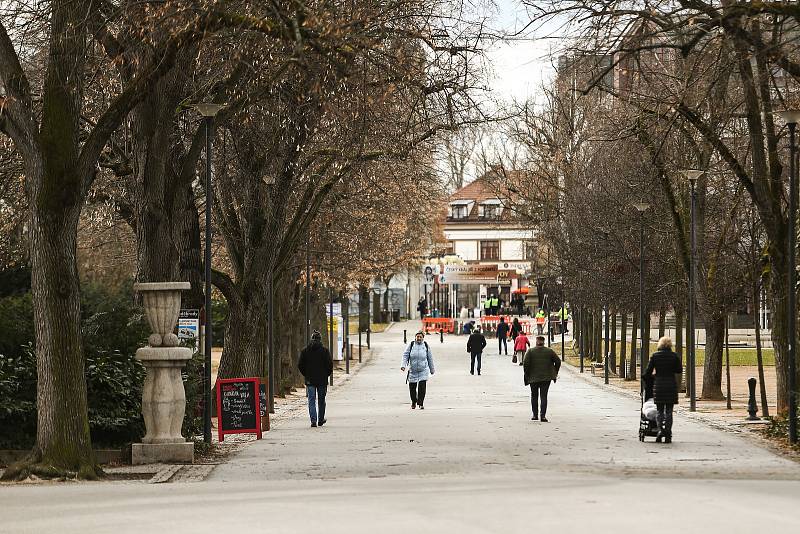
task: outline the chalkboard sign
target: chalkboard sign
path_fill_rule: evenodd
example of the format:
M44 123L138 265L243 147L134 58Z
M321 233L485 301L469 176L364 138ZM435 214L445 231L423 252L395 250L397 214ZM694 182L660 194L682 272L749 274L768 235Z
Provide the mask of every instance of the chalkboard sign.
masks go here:
M259 440L262 436L261 425L260 379L256 378L236 378L217 380L217 405L219 441L223 441L226 434L245 433L256 433Z

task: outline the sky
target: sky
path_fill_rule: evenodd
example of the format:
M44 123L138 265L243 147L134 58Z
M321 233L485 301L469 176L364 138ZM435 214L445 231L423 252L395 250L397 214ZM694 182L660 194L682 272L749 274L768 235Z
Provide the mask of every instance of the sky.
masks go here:
M542 83L551 80L554 74L553 64L550 56L552 49L558 46L558 41L550 38L551 26L539 29L529 29L516 40L495 44L487 51L487 57L492 66L493 74L490 85L496 95L505 100L515 100L522 101L537 97ZM494 28L511 34L523 30L530 20L524 6L517 0L495 0L495 8L490 22Z

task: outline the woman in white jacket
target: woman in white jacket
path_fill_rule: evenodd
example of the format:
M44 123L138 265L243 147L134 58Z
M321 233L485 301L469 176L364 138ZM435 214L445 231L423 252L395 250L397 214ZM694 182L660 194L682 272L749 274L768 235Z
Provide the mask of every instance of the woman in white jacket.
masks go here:
M426 386L428 378L435 373L434 364L430 348L424 340L424 333L420 331L415 334L415 339L406 349L403 356L401 371L408 369L407 380L409 387L411 402L411 408L415 409L418 404L420 409L424 409L424 402L426 391Z

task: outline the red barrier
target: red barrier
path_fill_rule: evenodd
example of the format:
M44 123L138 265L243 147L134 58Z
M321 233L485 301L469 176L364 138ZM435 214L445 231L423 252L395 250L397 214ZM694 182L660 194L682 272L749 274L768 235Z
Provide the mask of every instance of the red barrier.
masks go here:
M432 329L436 334L441 330L446 333L450 333L451 334L455 332L454 320L445 318L425 318L423 321L423 329L426 334Z

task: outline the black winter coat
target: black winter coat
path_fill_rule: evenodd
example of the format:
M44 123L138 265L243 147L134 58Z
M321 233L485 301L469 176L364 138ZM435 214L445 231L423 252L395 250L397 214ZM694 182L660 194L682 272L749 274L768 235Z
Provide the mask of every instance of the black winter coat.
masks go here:
M469 338L467 344L467 353L482 353L483 349L486 345L486 340L483 334L479 333L472 333Z
M496 332L496 337L499 338L506 338L508 335L509 331L509 327L508 323L504 322L502 322L498 324Z
M678 404L678 384L676 379L676 375L682 373L682 367L680 359L676 353L668 350L659 350L652 355L648 366L644 375L645 380L652 378L655 371L655 376L653 380L654 386L654 401L658 404Z
M333 373L333 364L330 351L326 348L318 341L313 341L301 351L298 363L298 369L304 377L307 385L320 386L327 384L328 377Z

